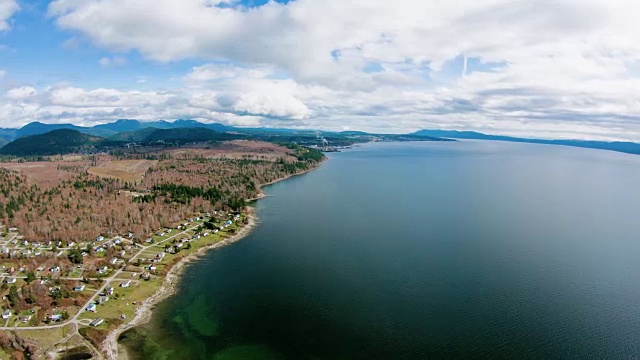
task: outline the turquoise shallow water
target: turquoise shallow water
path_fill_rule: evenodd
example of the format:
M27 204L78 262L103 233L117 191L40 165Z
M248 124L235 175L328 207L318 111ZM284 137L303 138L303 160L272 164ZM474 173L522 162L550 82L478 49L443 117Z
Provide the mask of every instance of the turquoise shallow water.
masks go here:
M161 304L149 326L125 334L125 341L139 358L196 359L318 359L515 358L628 358L640 355L640 157L610 152L539 145L467 141L452 143L390 143L368 144L334 155L319 170L267 187L269 197L256 204L261 223L252 234L237 244L211 252L187 269L178 294Z

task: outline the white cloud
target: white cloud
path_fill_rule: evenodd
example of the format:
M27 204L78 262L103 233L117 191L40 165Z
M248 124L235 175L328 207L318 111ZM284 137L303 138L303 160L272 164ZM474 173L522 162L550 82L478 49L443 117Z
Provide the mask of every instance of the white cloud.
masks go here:
M20 86L22 87L13 88L6 92L6 97L11 100L23 101L28 99L37 95L37 90L30 86Z
M0 79L4 78L7 74L6 70L0 69Z
M16 0L0 0L0 31L5 31L10 29L10 25L8 21L16 12L20 10L20 8Z
M184 87L163 93L141 92L137 95L105 89L92 90L64 89L65 97L50 89L52 101L58 106L74 106L73 117L82 109L87 112L93 107L107 118L117 109L125 113L170 118L169 114L187 114L204 119L277 121L281 119L293 120L295 126L341 129L345 126L376 131L408 131L420 128L463 128L517 135L640 140L640 101L635 97L640 84L640 45L635 34L640 33L640 3L633 0L461 0L456 2L431 0L366 1L344 0L296 0L286 5L272 2L258 8L244 8L229 0L54 0L48 10L60 28L71 31L82 40L119 53L133 50L154 61L171 63L186 60L207 61L184 76ZM137 102L148 104L144 111L130 104ZM111 66L115 58L105 57L105 64ZM160 107L169 102L170 110Z
M112 57L103 57L99 60L99 64L104 67L115 67L122 66L126 64L126 58L119 56L116 56Z

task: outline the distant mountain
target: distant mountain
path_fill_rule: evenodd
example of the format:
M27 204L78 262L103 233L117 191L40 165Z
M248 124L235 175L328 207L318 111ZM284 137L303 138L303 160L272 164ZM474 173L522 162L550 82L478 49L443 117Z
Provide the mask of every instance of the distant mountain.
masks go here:
M71 129L79 131L83 129L82 127L70 124L46 124L38 122L32 122L17 130L16 135L17 138L22 137L43 134L49 132L53 130L66 129Z
M27 156L41 156L81 152L89 152L98 150L106 146L117 145L115 142L107 140L101 137L92 136L73 129L57 129L44 134L32 135L19 138L9 143L0 149L0 154L4 155Z
M640 144L629 142L610 142L598 141L576 140L556 140L534 139L494 135L489 135L477 132L469 131L441 130L421 130L410 135L417 136L440 137L444 138L461 139L492 140L501 141L527 143L557 145L608 150L632 154L640 154Z
M164 129L150 128L144 128L136 131L124 132L111 136L109 140L131 142L156 142L161 141L171 143L204 142L209 141L220 141L236 139L241 136L218 132L204 127L183 127L181 128Z
M152 127L158 129L193 128L204 128L220 132L236 131L236 128L217 123L209 124L202 123L195 120L188 120L180 119L173 122L162 120L149 122L145 122L129 119L121 119L114 122L98 125L91 127L84 127L71 124L47 124L39 122L32 122L18 129L0 129L0 147L7 143L22 137L43 134L47 133L54 130L65 129L70 129L94 136L106 137L110 137L118 133L134 131Z

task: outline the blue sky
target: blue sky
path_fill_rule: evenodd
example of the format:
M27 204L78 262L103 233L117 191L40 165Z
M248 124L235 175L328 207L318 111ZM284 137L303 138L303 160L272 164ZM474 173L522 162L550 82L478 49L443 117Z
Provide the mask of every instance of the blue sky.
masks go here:
M508 135L640 141L640 102L633 96L639 86L640 45L634 35L640 28L632 15L640 6L630 0L568 0L562 3L553 2L460 0L454 4L439 1L400 0L396 2L343 0L298 0L294 1L234 0L0 0L0 127L15 127L36 121L92 125L124 117L145 120L186 118L244 126L279 126L336 130L353 129L382 132L408 132L423 128L468 129Z

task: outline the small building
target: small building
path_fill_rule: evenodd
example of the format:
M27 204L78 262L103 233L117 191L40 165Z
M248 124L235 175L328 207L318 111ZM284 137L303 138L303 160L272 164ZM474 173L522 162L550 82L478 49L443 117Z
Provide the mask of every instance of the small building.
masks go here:
M107 272L108 271L108 267L106 266L101 266L103 267L99 267L98 270L97 270L99 274L103 274Z
M74 291L78 291L79 292L84 291L84 290L86 286L83 284L78 284L80 285L76 285L73 289Z
M57 322L61 320L62 320L62 314L53 314L49 316L49 318L51 321L55 321Z
M126 288L130 287L131 283L130 279L125 281L120 284L120 287L125 288Z
M61 270L62 269L58 266L54 266L50 268L50 271L53 272L60 272Z
M24 323L26 323L31 320L32 316L33 315L21 315L20 317L19 315L19 320Z
M102 318L98 318L91 321L90 326L95 327L100 326L104 321L104 319Z
M103 304L107 302L108 302L109 298L110 297L106 296L102 295L104 296L99 296L97 302L99 304Z
M96 239L97 242L101 242L104 241L105 237L104 239L104 236L98 236Z
M87 306L86 310L90 312L96 312L96 309L97 307L95 303L92 303Z
M106 295L113 295L114 291L114 288L112 287L110 287L106 289L105 292Z
M12 314L10 310L8 309L7 309L2 312L2 319L6 320L11 318Z
M118 259L114 257L114 259L113 257L110 261L110 264L115 265L118 261Z
M14 277L7 277L5 280L6 283L9 284L15 284L17 281L18 280Z

